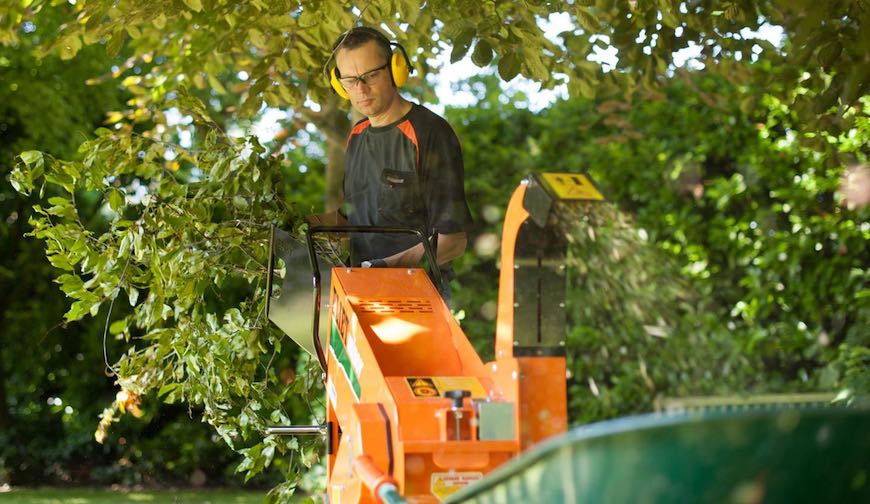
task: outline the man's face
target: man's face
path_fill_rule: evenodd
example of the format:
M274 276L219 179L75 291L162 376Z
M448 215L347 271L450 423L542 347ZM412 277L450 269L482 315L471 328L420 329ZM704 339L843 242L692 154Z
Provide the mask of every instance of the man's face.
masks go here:
M351 85L344 86L355 109L367 117L379 116L387 112L399 94L391 83L389 66L383 66L388 63L375 41L370 41L363 45L352 49L340 49L336 55L336 65L343 79L350 79L354 77L364 76L365 82L356 81Z

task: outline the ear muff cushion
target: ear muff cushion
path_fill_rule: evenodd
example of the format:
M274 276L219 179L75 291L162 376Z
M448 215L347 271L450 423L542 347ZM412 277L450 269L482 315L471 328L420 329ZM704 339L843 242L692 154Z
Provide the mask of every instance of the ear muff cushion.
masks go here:
M350 100L348 93L341 84L336 75L336 71L334 68L330 70L330 82L331 86L338 96L346 100Z
M392 54L391 61L391 71L394 84L398 87L402 87L407 81L409 74L409 67L408 62L404 55L401 51L396 51Z

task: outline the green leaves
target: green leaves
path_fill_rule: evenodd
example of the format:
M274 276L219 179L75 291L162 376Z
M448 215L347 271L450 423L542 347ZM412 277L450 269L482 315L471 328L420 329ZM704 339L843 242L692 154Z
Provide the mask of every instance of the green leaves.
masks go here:
M164 29L166 25L167 21L167 18L164 13L161 12L158 16L153 19L152 18L152 23L156 29Z
M828 8L825 3L801 4L766 0L718 5L704 1L682 13L679 1L538 3L494 2L423 2L411 0L372 3L319 1L292 17L282 2L247 2L229 10L214 6L215 16L200 16L205 7L201 0L186 0L179 16L164 14L177 11L177 0L156 0L145 10L98 1L80 1L76 6L79 22L66 22L56 37L46 43L64 59L73 58L85 44L105 43L108 54L117 54L129 36L130 63L117 70L118 77L140 63L149 63L159 56L162 62L142 74L148 85L130 86L144 103L159 99L192 79L199 89L209 86L220 95L241 95L244 99L238 111L251 116L262 106L302 108L308 98L324 106L332 97L321 71L335 37L357 20L355 12L363 11L363 22L382 23L398 34L398 39L419 54L430 55L439 51L438 43L450 47L450 61L457 62L473 48L472 61L479 66L488 66L496 59L501 79L510 80L520 73L549 87L565 82L573 96L632 94L639 86L648 94L660 93L660 83L673 72L674 55L689 47L704 48L698 59L706 69L742 84L745 93L756 98L770 92L803 114L810 130L838 135L849 130L838 118L843 108L855 107L870 85L870 66L863 58L869 46L864 8L860 2L842 2ZM598 76L590 76L583 69L601 49L618 53L620 74L610 79L608 89L600 89ZM570 18L565 44L557 44L544 37L541 21L555 14ZM783 28L784 39L773 43L752 36L762 23ZM760 63L738 73L731 71L740 60ZM250 78L228 84L226 76L244 71ZM20 19L22 7L9 8L9 19ZM17 35L4 31L0 40L13 40ZM403 26L386 13L397 12ZM822 150L825 143L805 142Z
M114 188L112 188L107 191L106 196L111 209L116 212L119 212L124 205L125 201L125 197L122 191Z
M467 53L471 45L475 32L473 28L466 28L459 33L452 41L453 45L450 58L451 63L459 62Z
M248 30L248 36L250 41L257 47L263 48L267 46L266 40L262 32L256 28L252 28Z
M839 200L843 155L867 164L870 120L864 108L847 113L854 125L851 134L824 138L832 146L826 155L800 144L801 122L787 103L771 94L741 103L743 88L710 71L679 72L666 82L661 96L639 93L634 100L569 98L541 111L528 111L514 94L505 101L492 77L473 77L473 88L487 88L479 106L447 111L463 143L466 166L483 167L465 180L470 202L474 202L480 228L458 271L462 287L455 302L467 311L462 326L483 349L490 339L496 297L493 280L498 268L484 244L499 234L500 210L511 193L500 180L519 180L531 170L589 171L612 203L565 216L570 233L569 336L569 396L572 420L580 423L653 410L666 397L747 393L842 390L846 397L870 390L866 348L870 343L870 273L865 260L870 242L869 207L850 209ZM860 355L844 347L865 349Z
M580 24L588 33L593 34L598 33L602 26L596 18L592 8L584 6L578 3L575 6L575 13Z
M82 46L82 42L78 33L70 33L59 42L59 54L62 60L69 60L76 56Z
M47 205L37 205L32 234L44 241L50 263L64 272L55 280L72 303L64 318L70 321L101 315L111 321L109 332L122 341L136 341L114 366L120 387L139 395L155 392L168 401L181 401L204 407L204 419L216 427L230 445L243 449L250 478L270 465L273 458L293 447L271 440L256 449L245 449L251 440L258 443L273 411L279 410L286 399L270 357L280 345L275 335L263 330L268 322L262 315L270 222L293 229L299 216L285 204L281 191L284 186L280 157L261 157L265 150L254 137L241 142L226 136L208 114L207 108L192 94L181 93L178 101L183 113L195 117L197 149L194 153L173 145L175 154L186 162L175 172L154 168L150 153L162 153L166 145L128 132L105 130L82 146L82 161L59 161L32 150L21 154L15 178L21 191L44 184L50 194L64 194L48 198ZM104 229L92 229L79 218L76 202L79 198L105 202L114 214ZM317 394L316 380L305 380L295 394ZM109 411L101 423L99 436L104 439L115 416ZM302 407L299 422L308 422L311 411ZM309 361L303 360L297 372L304 375ZM130 310L114 303L120 295ZM130 314L112 321L119 311Z
M40 170L44 165L44 161L43 154L39 151L31 150L23 152L19 155L21 159L30 170L35 169L37 164Z
M34 180L43 176L44 172L44 156L42 152L32 150L23 152L19 156L23 166L19 165L11 172L10 181L13 187L16 191L26 195L30 194L34 187Z
M488 65L493 58L493 50L488 41L481 39L476 43L472 56L472 61L478 66L482 67Z
M202 9L202 5L201 0L183 0L186 5L192 10L196 12L200 12Z
M520 59L516 52L510 52L505 54L499 59L498 68L499 76L505 81L510 81L519 74L521 67Z

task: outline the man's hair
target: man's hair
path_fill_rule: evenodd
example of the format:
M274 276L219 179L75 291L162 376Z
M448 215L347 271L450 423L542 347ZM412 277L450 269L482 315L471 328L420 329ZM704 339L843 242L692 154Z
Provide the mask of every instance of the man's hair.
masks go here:
M333 55L342 49L355 49L371 41L375 41L386 62L389 62L392 54L392 48L389 40L380 32L373 28L362 26L355 27L341 34L335 42L333 48Z

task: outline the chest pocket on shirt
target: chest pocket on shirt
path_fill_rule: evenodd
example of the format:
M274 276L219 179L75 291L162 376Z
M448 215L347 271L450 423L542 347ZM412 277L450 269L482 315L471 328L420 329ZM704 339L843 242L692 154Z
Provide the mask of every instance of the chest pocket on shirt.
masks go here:
M417 173L390 169L384 169L381 175L379 188L378 213L385 220L391 223L406 225L415 225L422 205L419 199L418 180Z

